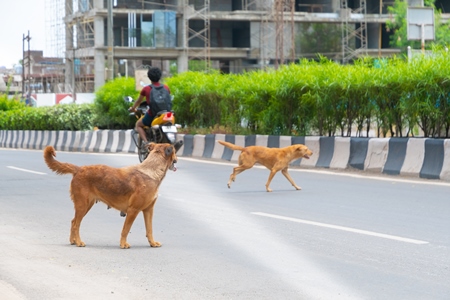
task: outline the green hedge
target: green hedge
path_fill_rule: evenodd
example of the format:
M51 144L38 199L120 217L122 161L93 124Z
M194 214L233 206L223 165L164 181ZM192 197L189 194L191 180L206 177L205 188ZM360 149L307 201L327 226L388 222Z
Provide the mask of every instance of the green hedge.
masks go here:
M283 66L276 70L270 69L240 74L186 72L163 80L170 86L173 96L177 122L187 130L203 129L213 131L219 128L229 133L242 134L307 135L334 136L366 135L372 129L380 136L406 136L417 135L420 129L425 137L450 137L450 56L447 51L435 49L433 55L415 58L408 62L401 58L383 59L364 58L351 65L343 65L321 58L317 61L303 60L295 64ZM53 107L31 108L0 95L0 129L69 130L88 130L94 127L113 129L133 127L136 120L130 117L127 112L128 104L123 101L124 96L138 97L133 78L119 78L104 85L96 94L95 103L90 105L57 105Z
M135 90L134 79L130 78L118 78L116 80L106 83L97 93L93 104L61 104L53 106L43 107L28 107L19 101L14 99L10 100L6 95L0 95L0 129L8 130L91 130L95 128L112 129L126 129L133 128L137 119L129 116L128 108L131 105L123 100L125 96L131 96L136 99L137 93Z
M424 136L449 137L450 121L450 54L444 50L435 50L433 56L423 56L408 62L400 58L385 59L381 60L366 58L357 61L352 65L341 65L322 58L318 61L303 60L298 63L282 67L278 70L268 70L226 75L218 73L208 74L192 72L187 72L165 79L174 94L174 109L177 114L177 121L185 126L213 128L218 125L226 126L236 133L244 131L255 134L261 134L350 136L355 133L364 136L370 130L375 130L379 136L408 136L416 134L420 128Z
M0 129L5 130L90 130L93 128L92 124L93 106L90 104L84 104L80 105L74 104L66 104L47 107L26 107L19 109L0 111Z
M135 82L134 78L117 78L114 80L108 82L95 93L93 123L96 127L104 129L129 129L134 127L136 119L129 116L128 108L132 105L124 101L124 96L131 96L135 101L137 98L139 93L135 90Z

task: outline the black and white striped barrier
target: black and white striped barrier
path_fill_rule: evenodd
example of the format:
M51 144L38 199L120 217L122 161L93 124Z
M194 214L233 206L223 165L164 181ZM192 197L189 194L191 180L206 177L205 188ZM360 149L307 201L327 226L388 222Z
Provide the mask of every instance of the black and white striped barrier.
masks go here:
M0 131L0 147L9 148L38 149L43 149L48 145L54 146L57 151L97 152L118 152L137 153L136 147L132 139L132 130L99 130L97 131Z
M346 137L299 137L263 135L229 135L221 134L199 135L177 134L177 139L185 142L178 152L178 156L237 161L240 152L231 150L217 143L218 140L224 140L242 146L257 145L271 147L283 147L293 144L304 144L310 148L314 154L309 160L300 159L292 162L293 166L336 169L344 169L353 168L365 171L396 175L403 175L431 179L450 181L450 139L414 138L368 138ZM57 151L138 153L132 138L132 130L65 131L8 131L2 130L0 134L0 147L7 148L42 149L48 145L53 145Z
M297 166L336 169L346 169L350 168L393 175L419 176L420 178L435 179L450 181L450 139L410 138L367 138L345 137L302 137L255 135L248 136L219 134L209 135L189 135L177 134L177 140L183 140L184 145L178 152L180 156L219 159L237 161L240 152L231 150L217 143L217 140L224 140L240 146L246 146L257 145L271 147L283 147L295 144L303 144L309 147L314 154L309 160L301 159L294 161L292 165Z

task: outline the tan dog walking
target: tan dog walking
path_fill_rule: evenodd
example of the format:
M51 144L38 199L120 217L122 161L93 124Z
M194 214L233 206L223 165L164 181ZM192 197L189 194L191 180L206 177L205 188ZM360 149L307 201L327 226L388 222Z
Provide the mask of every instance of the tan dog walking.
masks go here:
M70 186L70 194L74 205L75 215L71 223L70 243L84 248L85 244L81 239L79 231L82 220L96 202L100 201L105 203L108 207L114 208L126 214L120 241L120 248L131 248L127 241L127 236L136 217L142 211L145 222L147 239L151 247L160 247L161 243L154 240L152 227L153 211L158 195L158 189L168 170L173 170L177 159L176 152L182 145L175 143L175 147L169 144L158 144L152 143L148 145L150 154L141 164L120 168L115 168L104 165L77 166L73 164L60 162L55 159L56 153L52 146L47 146L44 150L44 159L48 167L59 175L72 174L73 176Z
M270 170L270 174L266 186L267 193L272 191L269 186L275 174L280 171L297 190L301 190L301 187L297 186L291 177L288 171L288 167L291 161L301 158L305 158L308 159L314 153L306 146L301 144L297 144L281 148L271 148L260 146L252 146L244 147L220 140L218 142L222 145L233 150L241 151L238 160L238 166L233 169L233 173L230 176L228 183L228 187L231 188L231 182L234 182L237 175L244 171L253 167L257 162Z

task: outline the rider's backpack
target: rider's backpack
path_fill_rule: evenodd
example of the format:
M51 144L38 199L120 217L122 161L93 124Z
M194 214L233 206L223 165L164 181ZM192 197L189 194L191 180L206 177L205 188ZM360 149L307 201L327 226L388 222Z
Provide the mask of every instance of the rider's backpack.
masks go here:
M168 90L166 88L165 89L163 84L159 85L161 86L157 86L151 85L150 100L150 106L152 114L155 115L159 112L163 110L170 111L171 109L171 97Z

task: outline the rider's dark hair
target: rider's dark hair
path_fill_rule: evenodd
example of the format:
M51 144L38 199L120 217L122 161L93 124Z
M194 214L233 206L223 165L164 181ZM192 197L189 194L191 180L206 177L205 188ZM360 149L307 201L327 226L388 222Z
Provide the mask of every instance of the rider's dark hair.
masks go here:
M160 69L156 67L150 67L147 73L149 79L154 82L158 82L160 80L162 73Z

